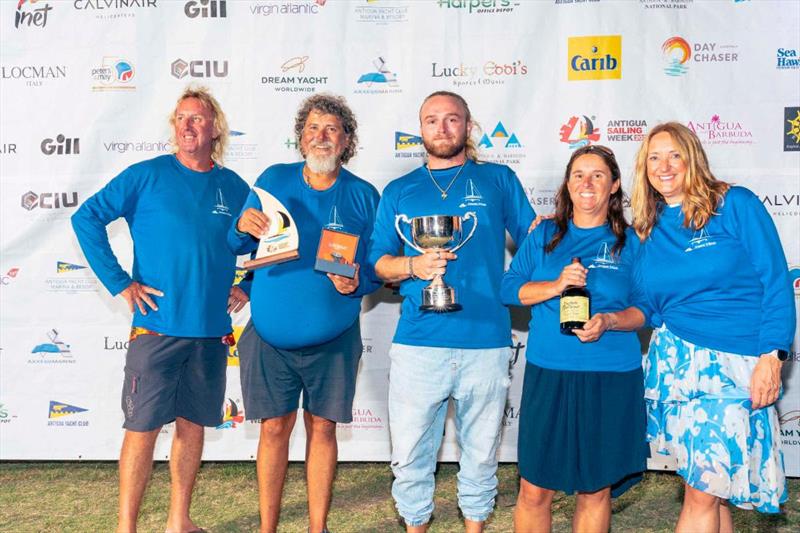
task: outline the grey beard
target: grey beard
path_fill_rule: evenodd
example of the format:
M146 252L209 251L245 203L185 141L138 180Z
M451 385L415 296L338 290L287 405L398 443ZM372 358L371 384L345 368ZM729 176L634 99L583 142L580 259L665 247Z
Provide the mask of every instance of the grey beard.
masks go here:
M309 153L306 157L306 164L313 173L318 174L328 174L337 170L339 163L339 156L333 155L323 157L319 157Z

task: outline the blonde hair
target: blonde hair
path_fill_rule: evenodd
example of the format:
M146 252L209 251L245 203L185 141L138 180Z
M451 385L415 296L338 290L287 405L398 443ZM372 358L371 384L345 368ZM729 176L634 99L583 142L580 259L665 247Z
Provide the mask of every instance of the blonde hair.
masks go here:
M204 86L188 85L178 99L175 108L170 116L169 122L173 129L170 141L173 145L173 151L177 153L177 142L174 131L175 119L175 115L178 106L183 101L189 98L194 98L200 101L206 109L211 111L214 117L213 125L218 135L212 141L211 148L212 146L211 158L217 166L222 167L223 165L224 154L229 141L230 131L226 117L219 103L211 94L210 90Z
M682 211L684 215L684 227L699 230L707 224L728 191L730 184L717 179L710 170L707 157L699 139L693 131L678 122L667 122L656 126L650 131L640 147L636 158L634 179L631 197L631 203L633 214L633 227L640 239L644 240L649 236L657 220L665 198L651 185L647 173L647 163L650 142L655 135L666 132L670 135L686 167L683 185L684 193L682 204Z

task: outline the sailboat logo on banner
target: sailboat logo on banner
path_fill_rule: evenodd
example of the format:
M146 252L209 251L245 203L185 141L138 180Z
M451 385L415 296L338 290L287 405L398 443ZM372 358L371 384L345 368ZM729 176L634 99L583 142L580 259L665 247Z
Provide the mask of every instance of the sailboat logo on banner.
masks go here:
M467 180L465 188L465 194L459 207L463 208L468 207L485 207L486 205L483 197L471 178Z

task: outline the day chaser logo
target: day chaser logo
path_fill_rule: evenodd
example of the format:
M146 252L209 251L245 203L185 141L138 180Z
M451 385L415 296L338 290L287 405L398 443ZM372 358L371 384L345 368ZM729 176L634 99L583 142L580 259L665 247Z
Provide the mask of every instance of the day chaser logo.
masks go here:
M738 44L722 44L712 41L691 43L679 36L673 36L662 43L662 57L665 63L664 72L671 76L682 76L688 71L688 63L690 59L695 63L710 63L739 62Z
M226 0L194 0L186 2L184 8L184 12L187 17L191 18L195 18L199 17L204 18L223 18L227 17L227 4Z
M46 3L39 3L39 0L18 0L15 16L15 28L24 27L38 27L42 28L46 26L49 12L54 8Z
M677 35L666 40L662 45L662 55L665 62L664 72L671 76L680 76L686 74L688 67L687 63L691 56L691 50L687 41Z
M800 151L800 107L786 107L784 113L784 132L785 134L783 138L784 142L784 151Z
M114 57L104 57L100 66L96 67L91 70L91 76L93 81L98 84L93 86L92 90L96 91L113 90L134 90L136 86L130 85L135 73L132 63L125 59Z
M622 35L608 35L605 36L568 37L568 81L622 79Z
M570 149L576 149L600 140L600 130L593 124L597 117L593 116L579 115L581 116L572 116L560 129L560 142L567 143Z

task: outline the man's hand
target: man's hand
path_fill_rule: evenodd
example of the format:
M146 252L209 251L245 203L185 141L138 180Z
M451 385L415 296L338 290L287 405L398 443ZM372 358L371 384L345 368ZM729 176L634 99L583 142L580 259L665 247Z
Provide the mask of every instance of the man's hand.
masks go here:
M753 409L759 409L773 404L778 398L781 382L781 372L782 362L775 357L765 354L760 356L758 362L754 368L750 383L750 395Z
M555 218L555 214L549 214L547 215L537 215L530 225L528 229L528 233L531 233L543 220L547 220Z
M457 259L456 254L448 251L431 249L420 255L411 258L413 274L418 278L426 280L431 280L437 275L445 275L446 267L448 261Z
M249 208L243 212L236 225L237 230L242 233L247 233L259 240L268 231L271 222L268 216L259 210L254 208Z
M582 329L574 329L573 332L580 341L585 343L597 341L603 334L607 330L611 329L612 325L612 320L608 313L597 313L590 318L590 320L585 323Z
M157 289L133 281L130 285L119 293L127 302L130 312L134 313L134 305L136 305L142 315L147 315L145 304L155 311L158 311L158 307L154 301L150 297L151 294L156 296L163 297L164 293Z
M249 301L249 297L242 289L237 286L232 286L229 293L227 312L230 313L239 312L245 305Z
M359 285L359 264L354 262L355 272L353 280L344 276L328 273L327 276L332 282L338 292L344 295L350 294L356 291Z

